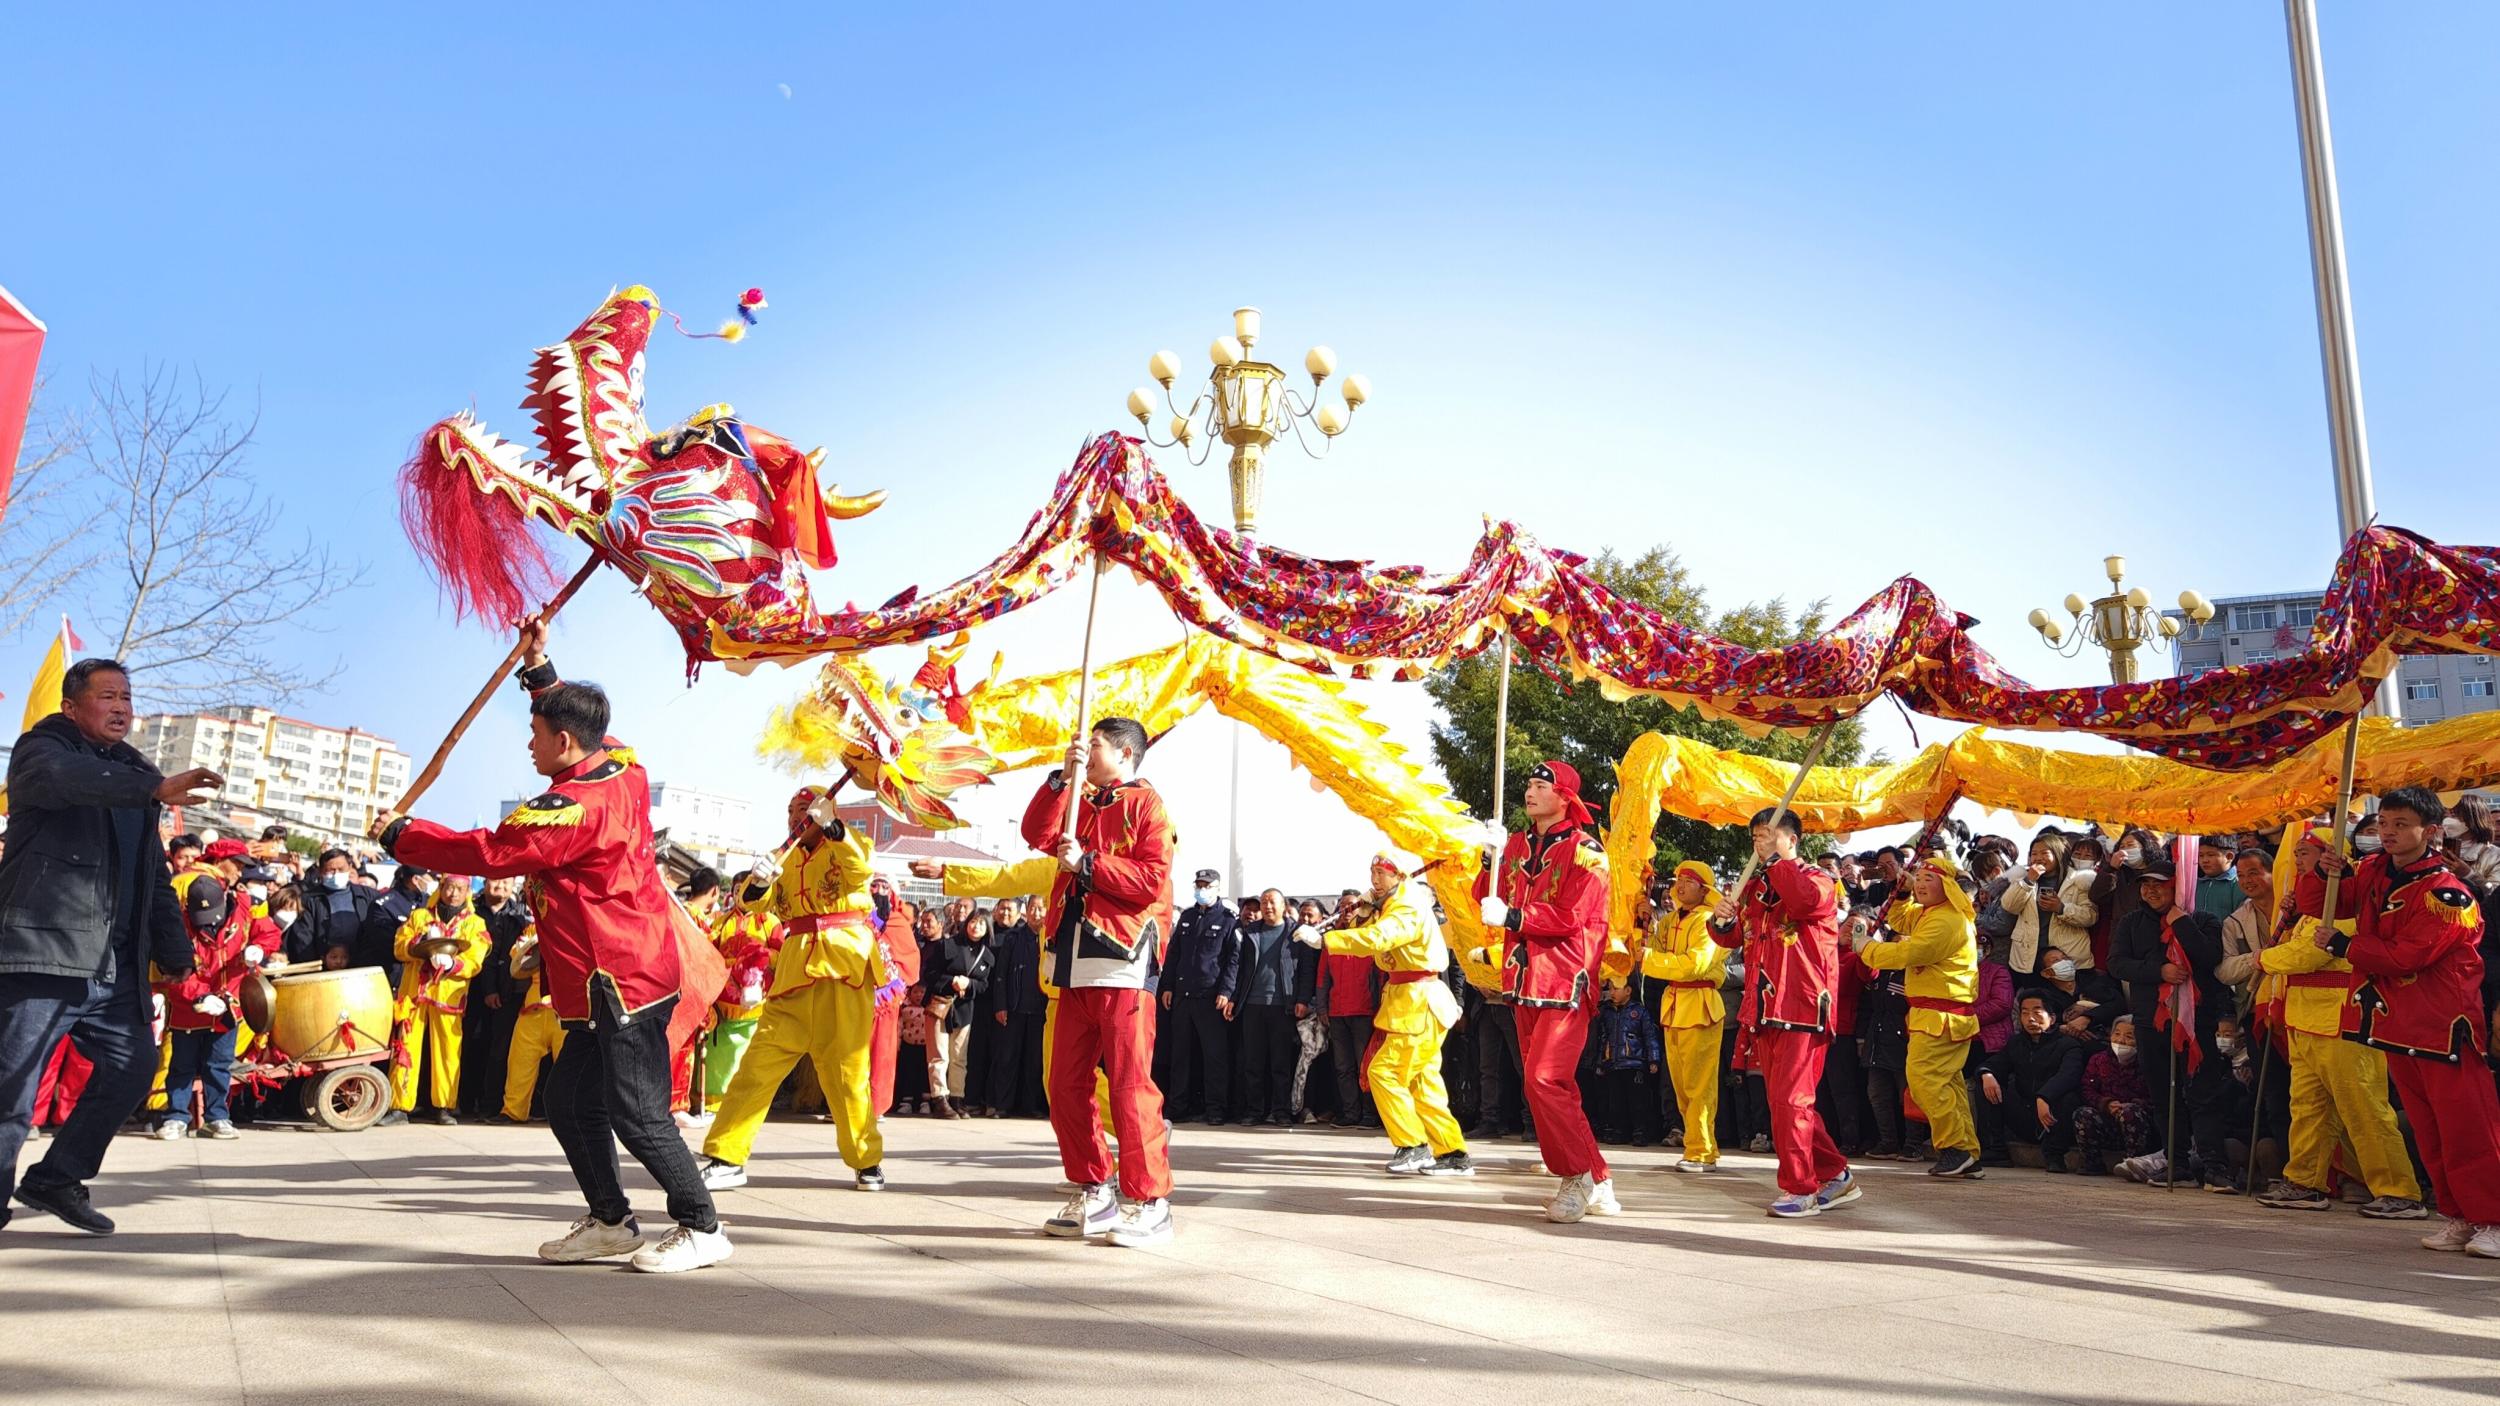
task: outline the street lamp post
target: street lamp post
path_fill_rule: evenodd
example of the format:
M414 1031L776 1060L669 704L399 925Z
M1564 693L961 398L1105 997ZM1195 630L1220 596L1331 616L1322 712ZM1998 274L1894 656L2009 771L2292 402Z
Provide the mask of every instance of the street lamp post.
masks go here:
M1215 339L1208 350L1212 368L1207 385L1183 411L1173 399L1173 387L1183 370L1179 357L1165 349L1150 358L1150 375L1162 386L1161 409L1169 415L1163 439L1155 438L1156 393L1141 386L1130 394L1126 405L1156 448L1182 447L1194 465L1203 463L1218 439L1231 447L1229 470L1235 530L1245 538L1255 536L1267 448L1289 431L1314 458L1322 458L1371 394L1368 378L1348 372L1337 382L1343 408L1321 401L1320 388L1337 370L1336 354L1326 346L1313 346L1303 360L1312 387L1307 399L1289 384L1287 372L1273 364L1251 358L1262 328L1260 310L1244 306L1234 312L1234 333ZM1320 432L1316 450L1304 433L1306 424Z
M1324 458L1372 392L1367 377L1349 372L1337 381L1343 408L1321 400L1322 386L1338 369L1336 354L1326 345L1311 347L1302 363L1312 385L1307 399L1290 386L1288 373L1275 364L1252 358L1263 327L1259 308L1244 306L1234 310L1234 331L1211 342L1209 383L1181 410L1172 394L1183 368L1179 356L1165 349L1150 358L1149 375L1161 386L1161 411L1168 416L1164 438L1156 438L1157 394L1142 386L1131 392L1126 403L1150 443L1160 448L1182 447L1193 465L1203 464L1218 439L1230 446L1229 477L1235 531L1253 553L1267 449L1288 431L1313 458ZM1232 740L1227 876L1237 898L1244 889L1239 843L1241 723L1235 722ZM1306 424L1320 432L1316 450L1303 432Z
M2111 592L2088 603L2078 594L2069 594L2063 603L2072 621L2072 642L2068 643L2069 626L2058 623L2046 609L2033 609L2027 621L2056 652L2067 657L2077 656L2088 643L2107 650L2112 681L2121 685L2138 680L2137 652L2148 645L2160 651L2182 632L2178 619L2154 611L2149 593L2140 586L2121 590L2126 564L2124 556L2110 555L2103 560ZM2177 599L2180 609L2200 628L2215 616L2214 606L2195 591L2182 591Z

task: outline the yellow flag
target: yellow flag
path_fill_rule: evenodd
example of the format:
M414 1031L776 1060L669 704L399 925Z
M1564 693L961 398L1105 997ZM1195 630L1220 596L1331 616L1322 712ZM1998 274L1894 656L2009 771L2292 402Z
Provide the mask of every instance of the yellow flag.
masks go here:
M71 652L82 647L64 615L60 630L48 650L29 687L21 725L22 732L60 710L63 683Z
M64 615L60 628L29 686L20 731L32 729L38 722L60 711L63 683L72 652L84 648ZM6 785L0 785L0 815L7 815Z

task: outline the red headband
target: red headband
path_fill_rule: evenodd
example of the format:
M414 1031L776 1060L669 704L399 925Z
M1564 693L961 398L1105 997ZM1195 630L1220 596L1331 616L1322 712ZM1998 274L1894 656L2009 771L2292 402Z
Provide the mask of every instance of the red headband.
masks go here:
M1573 825L1585 827L1593 823L1593 816L1581 797L1581 780L1576 768L1562 761L1545 761L1530 769L1530 778L1547 781L1565 799L1566 817Z

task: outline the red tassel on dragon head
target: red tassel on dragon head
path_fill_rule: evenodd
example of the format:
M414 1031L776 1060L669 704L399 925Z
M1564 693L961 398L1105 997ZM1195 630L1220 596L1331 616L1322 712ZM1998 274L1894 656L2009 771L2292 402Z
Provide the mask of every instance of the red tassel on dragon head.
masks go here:
M820 451L802 453L786 439L740 421L726 404L709 406L675 427L654 434L643 418L645 346L662 309L654 293L638 285L613 294L565 340L535 353L525 400L546 456L535 460L463 410L427 429L401 476L403 523L460 614L503 623L525 614L548 595L555 575L532 521L578 538L629 578L680 634L691 671L713 658L714 631L732 639L763 638L816 621L804 568L835 564L832 523L873 512L884 494L847 497L819 488Z

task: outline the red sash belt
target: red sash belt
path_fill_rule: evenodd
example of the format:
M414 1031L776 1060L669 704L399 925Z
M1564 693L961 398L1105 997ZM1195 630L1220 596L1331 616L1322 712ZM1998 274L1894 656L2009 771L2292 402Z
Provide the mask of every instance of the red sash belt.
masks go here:
M2331 988L2348 992L2352 990L2357 973L2348 971L2320 971L2288 974L2287 986L2297 988Z
M1971 1002L1943 998L1911 996L1906 999L1912 1009L1935 1011L1961 1015L1973 1015L1975 1008Z
M1385 984L1404 984L1436 978L1440 973L1428 970L1385 972L1381 976Z
M785 932L805 935L838 928L851 929L867 928L871 926L869 910L809 915L791 919L784 923Z

